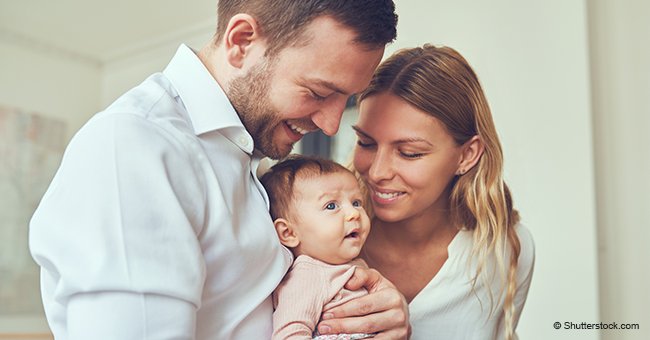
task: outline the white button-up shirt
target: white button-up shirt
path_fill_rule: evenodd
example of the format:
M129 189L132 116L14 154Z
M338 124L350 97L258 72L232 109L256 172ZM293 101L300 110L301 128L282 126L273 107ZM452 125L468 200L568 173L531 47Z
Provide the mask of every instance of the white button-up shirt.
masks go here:
M272 331L272 304L269 296L292 262L291 255L279 242L268 212L268 199L255 174L261 156L253 150L253 142L224 93L193 51L182 45L164 72L155 74L117 100L107 110L96 115L77 133L68 146L59 169L33 217L30 226L30 246L33 257L41 267L42 294L47 318L56 339L269 339Z

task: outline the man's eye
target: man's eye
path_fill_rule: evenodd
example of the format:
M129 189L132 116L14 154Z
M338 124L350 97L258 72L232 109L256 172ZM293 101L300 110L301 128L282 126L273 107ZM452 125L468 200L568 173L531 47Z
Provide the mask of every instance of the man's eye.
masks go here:
M323 101L328 97L322 96L313 91L310 91L311 95L315 100L319 101Z
M337 208L337 204L333 202L331 202L329 203L325 206L326 211L327 210L333 210Z

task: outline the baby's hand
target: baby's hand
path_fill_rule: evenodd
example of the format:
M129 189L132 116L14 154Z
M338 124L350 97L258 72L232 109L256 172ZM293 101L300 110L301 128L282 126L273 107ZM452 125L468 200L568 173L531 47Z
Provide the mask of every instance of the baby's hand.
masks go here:
M378 333L375 339L408 339L410 332L408 305L404 297L391 282L386 279L376 270L357 267L354 274L344 288L351 290L357 290L363 287L369 291L368 295L352 300L323 314L322 320L318 326L319 334L356 333Z

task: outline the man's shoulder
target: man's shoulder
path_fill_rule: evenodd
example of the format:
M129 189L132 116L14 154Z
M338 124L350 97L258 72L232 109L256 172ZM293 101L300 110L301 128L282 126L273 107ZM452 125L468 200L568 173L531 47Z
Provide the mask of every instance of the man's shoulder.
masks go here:
M94 126L115 125L117 121L122 127L126 125L134 129L140 130L143 134L156 133L161 133L180 141L186 141L194 135L190 120L183 105L178 99L174 89L168 79L161 73L155 73L122 95L106 108L93 116L82 128L80 132Z
M104 114L132 114L152 121L183 118L185 109L176 99L177 95L168 79L161 73L155 73L146 79L140 84L131 89L118 98L104 110Z

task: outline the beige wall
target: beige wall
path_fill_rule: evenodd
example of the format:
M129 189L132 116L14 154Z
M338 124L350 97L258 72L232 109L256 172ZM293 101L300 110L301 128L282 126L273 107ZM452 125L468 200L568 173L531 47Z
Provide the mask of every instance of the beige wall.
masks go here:
M594 145L596 152L596 179L598 216L601 319L621 323L640 323L641 331L604 332L603 340L650 339L650 178L650 75L650 2L631 0L612 1L604 0L588 1L591 56L592 97L594 124Z
M99 89L101 76L100 65L83 57L51 49L47 46L37 45L31 42L12 39L0 35L0 105L16 107L29 112L34 111L46 116L62 120L67 123L67 134L69 138L99 107Z
M196 50L202 48L211 38L215 29L215 22L211 21L197 24L184 31L168 36L162 36L155 40L129 47L117 54L118 56L104 63L102 68L101 89L101 107L106 107L127 90L139 84L149 75L163 70L175 53L180 43L184 43Z

